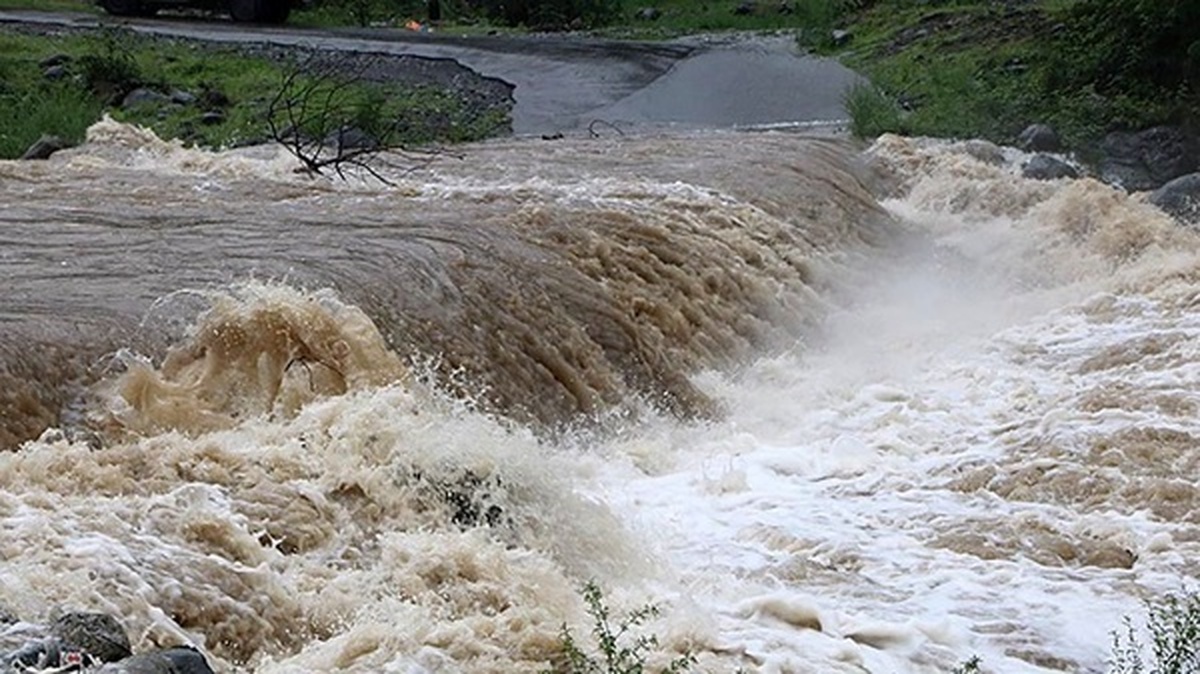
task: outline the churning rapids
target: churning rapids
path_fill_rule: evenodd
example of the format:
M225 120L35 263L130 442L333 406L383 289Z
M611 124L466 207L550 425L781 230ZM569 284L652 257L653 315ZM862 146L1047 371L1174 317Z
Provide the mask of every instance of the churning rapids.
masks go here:
M506 140L467 147L416 172L393 171L395 184L305 176L274 146L210 153L167 144L145 131L105 120L91 128L87 144L41 163L0 161L0 480L0 604L34 620L63 607L119 615L138 650L193 643L225 672L537 672L551 666L564 622L586 645L590 627L578 587L594 579L615 614L654 603L652 666L690 650L702 672L946 672L975 654L991 672L1101 672L1123 615L1140 616L1143 599L1196 584L1200 564L1200 240L1139 199L1090 180L1033 182L1020 178L1015 161L986 163L977 146L885 137L863 153L839 140L778 133L698 133L604 140Z

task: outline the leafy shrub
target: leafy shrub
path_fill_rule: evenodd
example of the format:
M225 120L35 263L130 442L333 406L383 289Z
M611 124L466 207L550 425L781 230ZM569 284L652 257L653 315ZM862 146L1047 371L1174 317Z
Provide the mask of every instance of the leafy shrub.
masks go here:
M587 612L593 621L592 634L596 641L597 655L590 655L580 644L566 625L562 627L561 642L564 661L554 668L547 670L542 674L643 674L646 670L645 658L648 651L658 645L657 637L651 636L638 636L631 639L630 631L640 626L649 619L658 615L658 608L653 605L647 605L632 612L619 621L615 628L611 623L610 610L604 602L603 594L596 582L588 581L581 590ZM697 662L692 654L685 654L671 661L663 671L667 674L680 674Z
M1146 649L1131 621L1126 617L1124 635L1114 631L1110 673L1115 674L1195 674L1200 671L1200 593L1188 593L1181 596L1170 594L1158 601L1147 604L1147 627L1150 637L1149 647L1153 660L1148 663L1142 659Z
M142 80L142 73L129 45L130 34L124 31L106 28L99 31L94 38L89 39L89 50L78 58L78 67L86 86L97 95L110 101L118 98L139 85Z
M850 116L851 123L850 130L856 138L873 138L885 133L908 133L902 110L897 103L876 87L860 81L850 88L843 97L843 104Z

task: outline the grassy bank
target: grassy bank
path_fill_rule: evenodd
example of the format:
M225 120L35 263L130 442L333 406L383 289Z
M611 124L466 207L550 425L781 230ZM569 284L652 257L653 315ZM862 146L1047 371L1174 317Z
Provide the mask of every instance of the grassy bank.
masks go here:
M1200 103L1194 81L1200 70L1183 55L1191 46L1200 63L1199 29L1185 20L1188 12L1200 15L1181 1L1173 14L1168 0L1143 13L1137 1L1036 0L1020 3L882 0L861 11L847 13L841 20L852 32L851 42L839 50L826 50L869 77L874 86L857 88L847 99L857 135L872 136L885 132L946 137L979 137L1010 143L1027 124L1038 122L1053 124L1072 147L1085 151L1108 131L1136 129L1163 123L1195 127L1200 123ZM1171 72L1157 65L1157 59L1174 59L1180 70Z
M97 32L50 36L0 31L0 159L17 157L43 134L54 134L73 144L82 140L86 128L106 112L115 118L151 128L161 136L204 147L219 148L269 140L268 114L287 74L299 67L282 58L268 58L230 48L185 41L149 38L116 29ZM504 131L508 122L505 110L480 109L450 92L435 88L380 84L355 77L351 70L344 81L338 81L341 119L322 119L333 124L381 125L386 120L405 120L405 124L389 126L398 145L475 140ZM134 91L146 92L141 103L133 103L127 96ZM303 84L310 75L303 72L297 81ZM326 68L321 77L335 79Z

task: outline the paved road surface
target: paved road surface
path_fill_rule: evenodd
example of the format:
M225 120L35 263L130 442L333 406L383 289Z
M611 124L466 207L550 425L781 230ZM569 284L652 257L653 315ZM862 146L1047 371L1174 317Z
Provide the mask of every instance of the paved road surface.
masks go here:
M287 27L250 27L222 21L146 20L119 20L91 15L1 11L0 22L34 22L84 27L120 23L145 33L228 42L261 42L453 59L482 75L499 78L515 85L514 132L520 134L542 134L578 129L600 119L627 128L634 125L709 127L781 125L836 126L845 118L841 95L857 76L836 62L797 53L792 37L700 38L658 43L603 40L564 36L452 37L390 29L350 29L322 30Z

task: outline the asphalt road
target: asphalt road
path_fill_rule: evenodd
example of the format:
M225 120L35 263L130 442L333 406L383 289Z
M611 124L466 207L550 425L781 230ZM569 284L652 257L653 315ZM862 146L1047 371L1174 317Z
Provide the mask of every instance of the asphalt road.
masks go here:
M702 37L670 42L613 41L573 36L511 36L455 37L393 29L347 29L327 30L239 25L224 21L167 19L119 20L91 15L2 10L0 23L36 23L84 28L120 24L144 33L232 43L268 43L452 59L482 75L502 79L514 85L513 127L516 134L543 134L579 129L599 120L625 128L674 126L712 128L774 126L837 127L845 120L842 95L858 76L835 61L801 54L791 37Z

